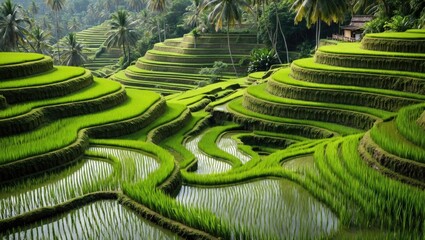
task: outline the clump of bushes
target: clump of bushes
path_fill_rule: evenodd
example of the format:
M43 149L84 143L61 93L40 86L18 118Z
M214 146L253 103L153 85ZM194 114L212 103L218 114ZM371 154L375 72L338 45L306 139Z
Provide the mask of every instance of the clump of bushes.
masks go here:
M212 68L202 68L199 72L199 74L204 75L208 75L209 79L209 83L214 83L218 81L222 78L224 70L228 67L228 64L225 63L221 61L215 61Z

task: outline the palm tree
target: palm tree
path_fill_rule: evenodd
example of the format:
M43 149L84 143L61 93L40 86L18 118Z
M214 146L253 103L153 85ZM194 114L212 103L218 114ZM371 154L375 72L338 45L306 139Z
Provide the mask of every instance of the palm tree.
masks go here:
M31 41L33 45L35 50L37 53L41 53L47 55L49 54L49 49L51 48L50 44L50 40L51 36L50 32L47 32L42 29L38 26L36 26L33 30L31 36Z
M59 37L59 10L60 12L63 8L65 3L65 0L45 0L47 5L51 8L55 15L56 27L56 42L58 58L58 61L60 61L61 57L60 58Z
M69 66L79 66L83 65L86 61L86 57L83 53L83 50L84 46L77 42L76 35L75 33L69 33L67 37L65 39L65 44L64 48L65 48L63 55L63 59L62 64Z
M127 57L127 61L124 63L124 67L130 63L130 45L134 45L138 39L138 34L134 28L137 22L132 20L127 11L123 10L119 10L113 14L112 14L110 23L110 30L107 34L107 38L104 42L108 49L115 46L122 47L125 60Z
M234 26L236 22L241 23L242 11L243 7L252 11L248 3L243 0L210 0L205 4L205 8L213 8L208 17L211 21L215 23L215 30L217 31L223 28L223 23L226 23L228 48L231 61L233 67L235 72L236 76L238 75L234 62L231 50L230 43L230 38L229 34L230 30L230 26Z
M148 0L147 5L147 6L149 10L157 12L158 14L159 15L166 11L167 4L167 0ZM157 27L159 39L160 42L162 42L161 39L160 19L158 15L157 22ZM164 23L164 41L166 37L165 34L165 21Z
M32 15L32 18L34 18L37 13L38 15L39 9L39 5L38 7L37 3L33 2L35 1L33 0L30 5L29 7L29 11Z
M25 28L25 24L30 25L30 21L24 18L21 11L21 6L12 3L11 0L5 0L0 7L0 50L5 51L12 51L17 50L19 46L23 47L25 50L25 44L28 43L27 37L29 34L28 30Z
M143 4L142 0L126 0L126 1L128 5L132 10L136 12L140 12L143 8Z
M197 27L199 23L199 17L201 10L201 0L192 0L192 4L187 7L186 10L187 12L183 14L184 18L184 22L186 26L193 27Z
M320 29L321 21L323 21L329 25L332 22L338 23L343 21L345 12L349 10L348 4L348 0L295 0L292 7L296 12L295 20L294 20L296 24L300 22L304 18L306 19L307 27L310 27L311 25L316 23L316 48L317 50L320 38Z

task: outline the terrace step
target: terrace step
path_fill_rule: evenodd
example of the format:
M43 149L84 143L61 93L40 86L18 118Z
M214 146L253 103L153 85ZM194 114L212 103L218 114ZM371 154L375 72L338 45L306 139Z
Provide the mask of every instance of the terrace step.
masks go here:
M127 93L129 97L125 102L117 107L103 111L86 115L67 118L63 119L59 122L53 122L29 133L25 133L8 138L1 137L0 141L3 150L0 154L0 182L8 181L18 178L56 168L62 165L68 164L78 159L83 155L88 143L88 137L115 137L121 134L128 134L137 130L154 119L157 115L155 111L165 104L158 94L150 92L145 92L141 93L136 90L128 90ZM19 149L26 149L26 151L19 151Z
M363 159L374 167L382 171L381 167L383 167L391 171L389 174L393 177L397 178L404 182L415 185L425 187L425 164L420 162L414 161L410 159L404 158L398 156L388 152L376 143L371 137L368 131L363 137L360 143L359 147L359 151ZM397 140L395 139L387 139L390 141ZM370 160L372 159L376 162L375 164ZM387 172L384 168L384 173ZM377 166L376 163L380 165ZM401 175L402 177L397 176Z
M23 77L33 75L39 74L53 69L53 61L51 57L45 56L41 54L31 53L33 54L19 53L13 53L13 57L10 56L10 53L4 52L0 52L0 81L8 79Z
M157 51L153 50L149 50L145 55L144 58L148 60L162 62L187 63L207 64L209 65L216 61L221 61L231 65L231 60L228 54L220 55L195 55L197 56L190 55L170 53ZM238 61L247 55L234 55L233 58L235 63L240 62Z
M281 117L329 122L340 124L364 130L370 129L375 121L381 118L385 118L391 116L392 113L364 107L341 105L343 104L335 104L315 102L305 101L278 97L269 93L265 89L266 85L265 84L249 87L243 98L243 106L249 110L264 114Z
M318 84L296 80L290 77L291 68L279 69L275 74L273 74L267 83L267 91L272 94L277 96L308 101L324 102L362 106L380 109L393 112L398 111L401 107L422 102L425 101L425 95L413 94L379 89L325 84Z
M355 43L340 43L336 45L329 45L320 47L318 51L315 54L315 62L329 65L353 68L362 68L377 69L401 71L406 71L424 73L425 71L425 53L397 53L381 52L361 49L359 44Z
M249 110L242 105L242 99L235 99L226 105L227 111L213 110L212 114L216 122L220 122L223 120L229 120L242 125L247 129L252 130L257 130L282 133L301 136L313 139L317 139L328 138L339 135L346 135L360 132L358 131L360 130L333 123L326 123L318 121L293 119L279 117L263 114Z
M183 48L176 46L169 46L163 43L158 43L156 44L155 44L153 49L157 51L168 52L180 54L197 55L218 54L229 54L228 48L219 48L221 49L213 48ZM248 55L250 51L249 52L248 48L244 49L238 49L236 45L231 49L232 54L244 54Z
M134 86L152 88L161 88L180 91L184 91L195 88L196 85L190 84L179 83L171 82L158 82L151 80L145 80L129 78L125 75L124 71L121 71L113 76L112 79L116 80L127 86Z
M421 33L408 32L400 33L393 33L388 33L368 34L361 40L362 48L370 50L378 51L397 52L424 53L425 53L425 35Z
M5 97L8 104L12 104L21 102L51 98L63 96L74 92L89 86L94 81L91 72L82 68L72 67L59 67L56 67L51 71L36 75L33 75L16 79L10 79L0 82L0 94Z
M313 58L295 60L291 65L291 76L295 79L310 82L326 84L364 87L380 89L386 89L404 92L408 92L418 94L425 94L425 74L421 73L394 71L386 70L386 71L371 69L358 69L343 67L332 66L324 64L315 63Z
M103 79L97 79L92 86L70 95L60 98L51 99L47 101L43 100L36 102L32 102L15 106L9 108L13 115L9 114L5 111L1 112L0 125L0 136L6 136L13 135L33 130L41 126L46 123L63 118L93 113L103 111L114 107L122 103L126 100L126 93L124 88L109 80Z

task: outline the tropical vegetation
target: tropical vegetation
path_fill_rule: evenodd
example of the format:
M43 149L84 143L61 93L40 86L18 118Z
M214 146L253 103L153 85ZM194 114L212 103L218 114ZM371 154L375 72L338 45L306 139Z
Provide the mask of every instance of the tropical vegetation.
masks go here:
M374 1L260 1L215 0L197 1L104 1L90 0L62 1L61 15L50 30L48 18L40 18L39 14L49 12L51 20L54 15L50 6L34 0L21 7L7 0L0 7L0 20L11 20L12 25L1 25L6 37L17 41L2 46L0 54L0 239L64 238L91 239L105 238L198 239L422 239L425 231L425 30L420 28L418 10L412 11L412 6L423 7L421 1L412 0L401 9L398 0ZM366 34L360 43L325 40L312 52L310 48L318 38L322 22L333 24L349 17L347 10L365 13L373 10L388 29L405 31ZM92 64L103 57L119 60L113 69L92 71L76 65ZM66 33L69 25L73 30L90 25L101 15L111 20L83 31ZM306 58L296 59L296 45L305 48ZM315 22L318 30L305 30ZM133 6L140 14L125 9ZM73 20L66 12L73 9ZM244 77L249 65L252 73ZM81 19L79 13L91 13Z

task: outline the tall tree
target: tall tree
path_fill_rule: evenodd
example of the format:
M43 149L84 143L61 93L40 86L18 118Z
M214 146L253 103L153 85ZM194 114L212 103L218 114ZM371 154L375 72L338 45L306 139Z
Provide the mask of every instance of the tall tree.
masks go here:
M123 52L124 56L124 59L127 59L124 64L124 67L130 64L130 45L134 45L138 39L138 34L135 28L137 21L133 21L130 16L128 12L124 10L119 10L113 14L112 14L110 23L110 30L107 34L107 39L104 41L108 49L115 46L122 47Z
M318 48L320 37L320 29L321 21L323 21L329 25L333 22L337 23L343 21L345 13L349 10L348 4L348 0L296 0L291 7L296 10L296 15L294 20L296 24L302 21L304 17L306 20L307 27L309 27L313 24L316 24L316 49Z
M60 54L60 50L59 38L60 36L59 31L59 10L60 12L63 8L65 3L65 0L46 0L46 4L51 8L54 13L55 17L56 25L56 42L58 58L58 60L59 62L61 58Z
M32 30L31 35L31 41L34 48L37 53L41 53L47 55L49 54L49 49L51 48L50 43L51 34L50 33L45 31L38 26L37 26Z
M228 48L229 54L233 68L237 77L238 74L234 62L231 50L230 41L230 27L235 25L237 23L241 24L242 16L242 12L243 8L250 9L248 10L252 12L251 8L247 2L243 0L208 0L205 4L205 8L213 8L209 15L210 21L214 22L216 31L222 29L224 23L226 24Z
M126 0L127 4L130 8L132 11L139 12L143 9L143 4L142 0Z
M83 65L86 61L86 57L83 53L83 50L84 46L77 41L76 34L72 32L68 34L65 39L64 52L62 57L63 57L62 63L63 65L72 66L79 66Z
M39 10L39 6L34 2L36 1L32 0L30 5L29 7L29 11L31 14L33 19L34 17L35 19L35 15L38 14Z
M0 50L5 51L16 51L19 46L25 48L25 44L28 43L27 36L29 36L29 32L26 28L26 24L30 25L30 21L24 18L21 11L22 7L18 5L11 2L11 0L7 0L1 4L0 9Z
M157 27L159 39L160 42L162 42L161 37L160 18L159 15L160 15L166 11L167 3L169 2L166 0L148 0L147 2L147 6L149 10L153 11L158 13L157 20ZM164 41L166 37L165 24L166 24L164 21Z

